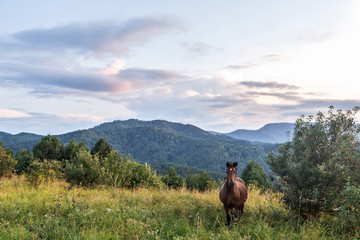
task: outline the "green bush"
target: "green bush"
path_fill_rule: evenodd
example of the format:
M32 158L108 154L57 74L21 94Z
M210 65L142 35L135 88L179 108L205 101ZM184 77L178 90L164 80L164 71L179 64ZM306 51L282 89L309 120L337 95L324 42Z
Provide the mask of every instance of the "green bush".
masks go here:
M194 189L201 191L204 191L217 188L220 185L210 177L206 171L205 170L202 174L198 174L190 175L190 173L189 171L185 179L186 187L191 190L195 190Z
M64 150L64 146L57 137L48 135L39 140L41 141L39 141L34 147L33 149L33 153L34 157L41 160L41 161L45 159L50 160L56 160L60 161L63 160Z
M360 226L360 185L352 185L348 182L345 187L342 191L338 197L342 202L341 206L337 209L338 222L341 223L337 225L342 233L345 233L353 230Z
M9 148L5 149L4 148L2 143L0 141L0 178L8 174L10 174L13 172L16 162L14 159L12 151Z
M253 183L257 185L260 188L264 190L268 189L272 186L271 185L267 180L267 176L264 171L264 168L258 163L253 159L245 166L245 167L242 173L241 174L241 178L246 182L244 183L249 184Z
M141 164L132 159L130 155L117 154L113 149L108 155L108 156L101 161L102 174L100 178L101 183L109 186L113 186L130 188L134 188L143 186L152 187L160 187L161 183L160 178L156 175L155 171L151 169L151 167L146 164Z
M24 149L22 149L16 154L15 158L17 162L16 166L15 164L15 169L17 174L28 173L30 172L30 166L35 160L35 159L32 152L29 151Z
M181 187L182 185L182 179L177 173L174 167L170 167L169 172L168 170L164 176L162 176L161 180L167 187L176 189Z
M303 115L297 120L292 141L280 146L277 154L270 153L267 162L274 173L279 176L281 187L284 193L285 202L295 210L305 217L309 215L316 215L320 212L332 212L333 209L341 207L342 203L338 195L346 189L347 182L351 185L349 186L358 184L360 180L360 154L359 150L360 144L357 138L355 115L359 109L357 108L344 112L340 109L335 113L333 107L329 107L328 117L320 112L315 116L309 116L306 120Z
M59 179L63 177L63 174L61 170L62 169L61 164L59 161L52 161L44 159L42 161L38 159L37 159L30 164L28 169L29 169L28 173L26 174L26 178L29 183L34 186L38 186L40 184L45 182L54 181L55 179Z
M89 151L82 149L76 153L75 157L67 161L65 169L66 179L69 183L73 184L86 186L88 187L93 186L100 183L100 178L102 169L101 168L99 160L96 156L92 156Z

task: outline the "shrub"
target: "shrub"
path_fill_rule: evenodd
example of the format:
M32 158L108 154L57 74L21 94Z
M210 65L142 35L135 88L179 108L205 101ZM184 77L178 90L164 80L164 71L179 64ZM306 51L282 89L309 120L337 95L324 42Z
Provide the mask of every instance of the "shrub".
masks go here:
M35 158L40 159L41 162L45 159L50 160L56 160L60 161L63 160L64 148L64 146L57 137L48 135L47 136L42 138L34 147L33 150L33 154Z
M170 167L169 172L168 170L164 176L162 176L161 181L168 187L176 189L181 187L182 183L182 179L177 173L174 167Z
M259 188L264 189L262 190L268 189L272 186L271 185L267 180L267 176L264 171L264 168L258 163L253 159L249 162L248 162L243 171L241 174L241 178L245 181L246 184L250 184L252 183L256 184Z
M8 174L11 174L13 171L16 163L14 159L12 151L8 148L4 149L3 145L0 141L0 178Z
M342 202L341 206L337 209L337 213L340 230L342 233L346 233L355 229L360 227L360 221L359 223L360 215L360 185L352 185L348 182L345 187L340 194L340 198Z
M87 186L89 187L99 183L99 179L101 175L101 171L102 171L99 160L96 156L92 156L89 151L88 151L82 149L78 152L77 152L75 157L67 161L65 169L66 177L66 181L72 184Z
M305 217L309 215L316 215L321 211L331 212L335 208L340 207L342 203L337 195L344 190L348 178L349 185L354 185L358 183L360 179L360 163L359 142L356 136L356 128L355 115L359 108L349 110L345 113L339 110L335 114L332 106L330 107L328 117L320 112L315 117L309 116L306 120L303 115L297 120L292 141L280 146L277 154L270 153L267 162L274 173L279 176L286 203Z
M17 174L28 173L30 172L30 166L35 160L35 159L32 152L29 151L24 149L22 149L16 154L15 158L17 162L16 166L15 164L15 169Z
M54 181L55 179L59 179L63 177L63 173L61 172L62 166L61 168L61 163L58 161L50 161L46 159L45 159L41 161L37 159L30 164L28 169L29 169L28 173L26 174L26 178L29 183L34 186L38 186L40 184L45 182Z

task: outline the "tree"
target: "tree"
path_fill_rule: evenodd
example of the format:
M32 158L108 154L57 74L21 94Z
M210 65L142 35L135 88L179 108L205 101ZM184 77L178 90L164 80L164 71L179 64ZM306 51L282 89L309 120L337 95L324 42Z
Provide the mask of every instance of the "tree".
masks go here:
M164 182L168 187L175 188L175 189L181 187L181 178L177 173L174 167L170 167L169 171L162 177L162 182Z
M16 166L15 164L15 169L17 174L28 173L30 170L29 166L35 161L35 159L32 152L29 151L24 149L22 149L16 154L15 158L17 162Z
M253 159L249 162L248 162L240 176L245 182L247 184L252 183L256 183L259 187L263 189L267 189L271 187L270 183L267 180L267 176L264 171L264 168L258 163Z
M66 166L65 171L66 175L66 179L69 183L74 184L86 186L93 186L100 183L99 181L102 174L102 169L99 160L97 156L92 156L89 151L82 149L81 148L73 158L66 162Z
M8 148L4 149L3 145L0 141L0 178L10 173L14 170L15 163L16 163L13 156L13 152Z
M41 162L45 159L49 160L53 160L62 161L63 159L64 150L64 146L57 137L48 135L47 136L42 138L34 147L33 149L33 153L34 157L40 159Z
M109 156L113 149L105 140L104 138L100 138L91 150L91 154L93 155L98 154L98 156L100 160L104 160L107 156Z
M342 198L338 196L344 189L347 184L358 186L360 179L360 156L359 149L360 145L357 136L355 116L359 109L357 108L343 112L341 109L334 113L334 107L329 107L328 117L320 112L315 117L311 115L307 118L301 116L296 122L292 141L288 142L280 147L277 154L270 153L267 162L272 170L278 177L284 193L285 202L298 211L303 216L316 215L321 211L331 211L336 208L340 207L343 203Z
M84 142L82 142L78 144L76 143L75 139L72 139L66 146L64 150L64 159L69 160L75 158L77 153L81 150L89 151L88 147L86 146Z

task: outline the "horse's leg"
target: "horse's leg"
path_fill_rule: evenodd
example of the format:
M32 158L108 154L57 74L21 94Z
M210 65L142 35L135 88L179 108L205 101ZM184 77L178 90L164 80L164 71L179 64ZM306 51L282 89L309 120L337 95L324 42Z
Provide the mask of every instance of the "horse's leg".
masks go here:
M239 209L240 217L243 215L244 204L240 205Z
M225 207L226 214L227 218L227 225L230 225L230 218L231 220L229 212L231 210L229 208Z

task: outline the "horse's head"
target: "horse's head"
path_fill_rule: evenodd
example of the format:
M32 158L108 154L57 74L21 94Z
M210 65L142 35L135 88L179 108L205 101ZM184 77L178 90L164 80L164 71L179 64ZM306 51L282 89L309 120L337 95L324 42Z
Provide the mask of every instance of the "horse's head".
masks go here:
M236 168L238 164L237 162L232 162L234 163L228 162L226 164L227 169L226 174L227 172L227 178L226 176L228 186L231 188L234 186L235 178L236 178L237 168Z

